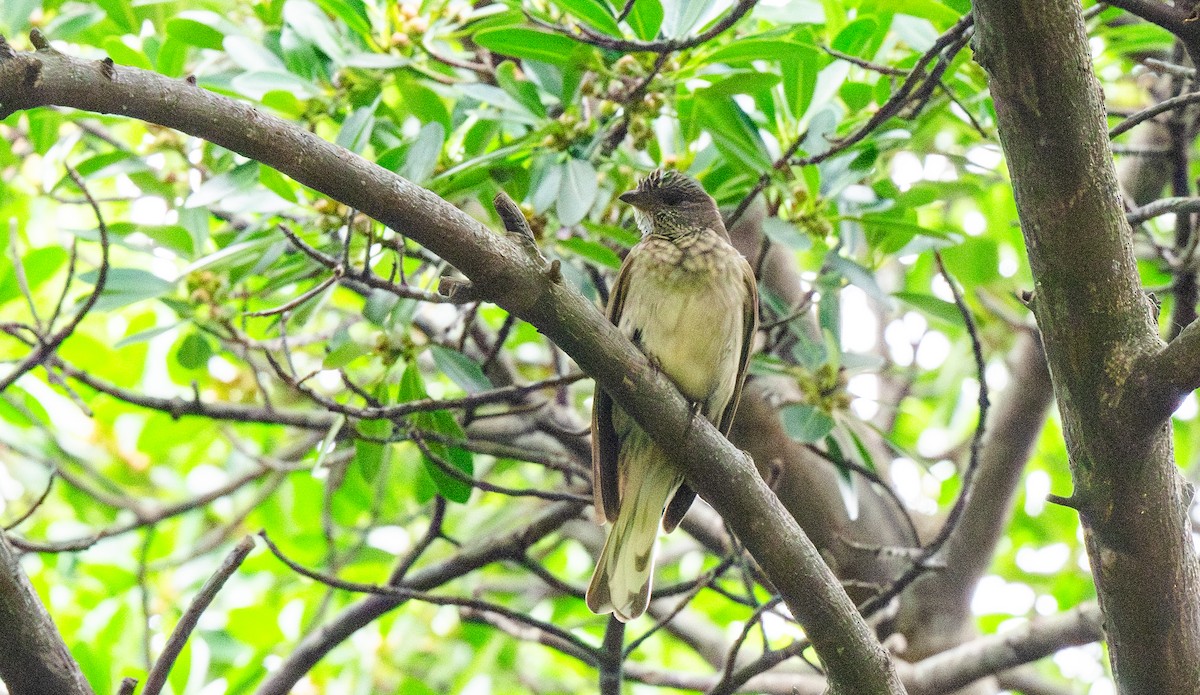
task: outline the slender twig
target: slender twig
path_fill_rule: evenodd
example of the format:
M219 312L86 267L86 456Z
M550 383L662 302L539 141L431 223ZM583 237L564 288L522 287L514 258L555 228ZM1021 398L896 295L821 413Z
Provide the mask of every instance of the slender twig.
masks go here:
M18 230L17 217L10 218L8 244L8 252L12 263L13 273L20 292L27 302L34 324L40 332L43 328L43 324L37 309L26 275L18 247Z
M56 468L51 470L44 490L35 502L23 513L13 521L3 526L3 531L10 531L17 527L32 516L48 497L52 489L55 480L58 476L58 470Z
M1195 213L1200 212L1200 197L1179 196L1159 199L1137 208L1133 209L1126 213L1126 218L1131 225L1137 225L1156 217L1166 214L1172 214Z
M577 25L573 28L550 23L527 14L531 22L543 28L569 36L576 40L609 50L628 53L639 52L666 53L684 50L703 44L730 29L756 5L757 0L740 0L729 12L707 30L689 38L670 39L654 41L639 41L615 38L598 32L583 24Z
M247 536L228 554L218 569L205 583L177 624L158 659L147 677L142 695L158 695L166 681L169 672L198 622L200 617L227 581L239 567L254 547L253 537Z
M781 597L776 596L756 609L750 618L745 624L740 634L730 647L726 659L721 677L709 692L709 695L722 695L733 692L737 687L731 685L738 654L749 635L753 626L761 621L763 614L777 605L782 601ZM769 650L768 645L764 642L764 650Z
M51 328L56 324L61 313L75 277L78 258L79 237L73 237L68 259L68 264L66 278L53 311L46 325Z
M1187 93L1167 99L1155 105L1136 112L1109 130L1108 135L1111 140L1128 131L1134 127L1163 113L1195 103L1200 102L1200 91Z
M409 431L410 438L417 446L425 457L447 475L454 479L483 491L515 497L531 497L555 501L591 503L592 499L590 495L583 495L571 493L559 493L530 488L518 489L501 486L477 479L463 472L432 451L424 440L421 432L414 428Z
M955 530L959 519L972 492L972 485L978 466L978 457L985 429L985 423L990 405L986 380L986 365L982 351L982 345L974 319L953 279L946 270L940 254L935 251L935 260L940 272L949 286L957 308L962 316L970 338L977 371L979 386L978 402L979 408L978 422L971 444L968 462L963 472L960 493L935 538L927 545L919 558L883 592L872 597L860 605L860 612L865 616L869 616L887 604L930 566L928 561L938 553Z
M313 298L338 281L344 274L343 266L335 266L333 274L309 290L284 304L274 308L246 313L247 317L266 317L281 314L291 310Z
M490 602L460 597L436 595L398 585L377 585L348 581L307 568L286 556L273 542L264 531L259 531L259 535L274 555L296 573L330 587L352 592L387 596L402 600L415 600L439 606L452 606L499 614L509 619L550 633L583 651L596 655L596 650L571 633L549 623L539 621L521 613Z
M822 44L817 46L832 57L848 62L868 70L887 75L896 76L907 76L910 72L903 69L875 63L859 57L839 51L827 45Z
M45 339L39 338L38 346L8 374L0 379L0 392L4 391L22 375L43 362L66 338L72 334L86 315L93 309L105 287L109 264L109 232L98 205L87 188L81 176L68 165L66 169L72 179L88 199L97 218L102 255L93 291L68 323L60 330Z
M454 303L450 298L433 292L406 285L400 285L383 279L368 270L352 273L345 269L339 260L320 251L302 240L288 225L280 223L278 227L288 238L296 248L313 260L331 270L342 267L346 270L342 278L360 282L372 288L382 289L403 298L410 298L431 303Z
M435 540L444 536L443 526L447 504L446 499L439 495L434 498L433 510L426 533L422 537L395 566L388 579L388 584L393 586L401 583L411 568Z
M600 657L600 662L598 670L599 688L600 695L620 695L623 678L622 669L624 654L622 647L625 633L625 624L615 615L610 615L605 630L603 639L599 653Z

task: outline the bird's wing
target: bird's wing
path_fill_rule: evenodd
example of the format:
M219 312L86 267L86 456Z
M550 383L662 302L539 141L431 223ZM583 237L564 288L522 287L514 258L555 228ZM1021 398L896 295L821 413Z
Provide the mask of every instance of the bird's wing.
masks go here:
M742 342L734 391L717 424L723 435L728 435L739 403L742 390L758 324L758 312L757 285L754 273L747 261L742 259L740 265L745 294L743 309Z
M743 305L742 340L734 391L716 424L723 435L728 435L739 402L757 326L757 288L753 272L748 263L742 258L740 269L746 297ZM696 494L685 482L679 488L665 510L663 525L665 531L670 532L676 528L694 501Z
M593 400L592 449L594 499L596 506L602 517L615 521L620 507L618 459L619 443L612 421L613 401L597 383ZM637 260L636 246L627 256L620 269L611 292L608 310L608 318L613 324L619 325L629 284L630 268Z

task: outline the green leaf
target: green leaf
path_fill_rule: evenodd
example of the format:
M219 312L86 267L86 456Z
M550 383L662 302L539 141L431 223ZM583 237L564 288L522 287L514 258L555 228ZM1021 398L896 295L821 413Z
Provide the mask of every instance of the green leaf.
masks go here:
M370 291L364 304L362 316L375 325L387 328L389 316L400 300L399 296L380 288L375 288Z
M109 225L109 230L113 235L123 237L136 232L144 235L153 241L159 246L170 250L181 256L189 258L194 254L194 243L191 234L182 225L146 225L127 222L117 222Z
M211 24L197 19L185 17L174 17L167 21L166 27L167 37L188 45L214 50L222 50L225 35Z
M664 36L668 38L680 38L688 34L701 18L707 14L714 3L714 0L662 0L663 15L662 28Z
M496 77L498 85L516 99L533 114L544 118L547 114L545 106L542 104L537 86L527 80L518 79L516 65L511 61L504 61L496 69Z
M103 44L104 49L117 64L135 67L145 70L152 70L153 66L151 61L144 53L125 44L120 37L113 36L106 39Z
M186 369L194 370L206 367L214 352L213 346L206 337L194 331L187 334L180 343L175 354L177 362Z
M95 4L104 9L108 16L120 30L124 34L136 34L138 29L138 20L129 2L125 0L96 0Z
M251 190L258 182L259 177L258 170L260 165L252 160L229 171L207 180L187 198L183 207L206 207L216 202L227 198L233 194Z
M601 266L613 269L620 269L621 259L613 250L599 243L578 237L570 237L558 241L559 246L566 248L577 255Z
M903 14L928 20L939 30L947 29L961 18L961 13L935 0L889 0L888 10L897 14Z
M436 168L445 137L445 132L441 123L431 122L424 125L418 133L417 137L409 148L404 163L398 173L417 184L421 184L428 180Z
M427 471L441 494L449 500L465 504L473 489L471 485L448 474L441 467L422 453L422 458ZM464 438L465 434L455 419L447 411L439 411L414 413L409 417L415 427L455 438ZM470 452L430 440L425 441L430 453L469 476L473 475L473 457ZM415 360L410 360L401 378L399 397L400 403L429 398Z
M955 304L930 295L911 292L898 292L891 295L897 299L915 308L928 317L945 325L960 327L965 326L963 316Z
M707 90L701 90L696 100L697 117L700 123L710 134L717 149L732 163L740 164L746 172L756 176L771 167L771 160L757 127L749 117L731 97L716 95L710 98Z
M870 103L873 95L873 87L864 83L856 82L844 82L839 90L839 95L848 108L855 112L864 110Z
M662 3L658 0L635 0L632 10L625 20L638 38L644 41L649 41L656 38L662 25L664 14Z
M312 470L314 474L323 468L326 457L333 451L336 444L337 436L345 425L347 418L343 413L337 413L332 424L319 446ZM355 441L357 446L358 440Z
M366 147L370 140L375 121L375 112L378 101L356 109L344 121L336 139L336 144L358 154Z
M127 346L149 341L153 338L176 329L181 325L179 321L163 326L158 326L129 335L116 342L113 346L118 349Z
M823 440L832 430L834 426L834 421L831 416L819 408L806 404L792 404L782 407L779 411L783 428L790 438L801 443L813 443Z
M736 71L713 82L711 86L705 90L705 98L714 98L718 96L728 96L736 94L753 94L770 89L779 83L781 78L777 75L759 72Z
M29 251L22 258L22 266L29 289L34 292L47 280L53 276L67 262L67 253L62 247L50 246ZM11 264L6 257L5 262L0 262L0 305L21 296L21 289Z
M350 338L347 331L338 331L331 340L328 347L328 351L323 361L322 366L328 369L340 369L359 357L371 353L370 347ZM339 337L345 335L344 339Z
M562 180L557 199L556 212L562 225L567 226L578 224L587 214L596 200L597 190L596 172L591 163L585 160L571 159L564 164Z
M354 466L364 481L373 481L383 466L389 454L390 445L381 441L370 441L366 439L355 438L355 449ZM374 420L360 420L355 428L360 436L380 440L389 438L392 433L392 423L384 418ZM388 395L388 389L381 384L372 395L384 405L390 404L391 400Z
M833 40L832 48L843 53L858 56L871 42L878 28L878 23L874 17L863 17L853 21L844 27ZM869 58L873 56L862 56Z
M917 235L945 241L949 238L946 233L900 219L898 215L888 213L864 214L859 220L863 225L867 241L872 247L883 253L892 253L902 248Z
M536 213L540 214L545 212L553 204L558 200L564 176L565 165L561 162L551 161L545 161L531 188L528 201Z
M806 250L812 247L812 239L807 235L802 233L795 224L776 217L766 217L763 222L763 232L771 241L793 250Z
M335 25L321 9L307 0L288 0L284 7L283 15L286 23L296 34L313 44L327 56L336 61L341 59L347 52L347 48Z
M183 75L188 55L188 47L184 42L168 37L161 46L155 59L158 72L168 77L179 77Z
M436 366L457 385L468 393L472 394L491 389L493 385L477 362L468 356L440 345L434 344L430 348Z
M792 51L780 62L786 100L793 117L799 119L808 111L813 99L820 69L820 55L814 47Z
M746 37L722 46L704 59L705 63L721 63L738 65L757 60L761 60L773 62L785 60L797 52L806 51L815 54L816 48L810 43L806 43L786 38L772 37Z
M590 48L562 35L520 27L503 27L483 30L476 33L473 38L476 43L498 54L545 62L563 67L571 67L579 64L583 55L590 52Z
M317 96L318 91L312 84L289 72L277 71L256 70L235 76L231 81L230 86L239 93L253 99L267 101L266 97L270 94L280 92L286 93L294 98L309 99ZM272 103L267 104L275 107Z
M296 185L283 175L276 170L268 166L261 166L259 172L259 181L265 187L289 202L296 203L300 200L297 193Z
M173 283L165 280L145 270L134 268L109 268L104 289L95 307L96 311L110 311L136 302L159 297L172 289ZM91 270L77 276L81 281L95 285L99 271Z
M366 8L362 0L316 0L317 5L331 15L338 18L350 29L367 41L373 40L373 34L371 25L367 15Z
M397 91L402 95L402 99L398 107L403 114L410 114L417 117L420 122L427 123L434 121L441 123L447 133L451 131L452 125L451 117L443 99L436 92L404 72L395 75Z
M597 0L552 0L555 4L567 11L593 28L611 36L620 36L621 32L614 17L606 4Z

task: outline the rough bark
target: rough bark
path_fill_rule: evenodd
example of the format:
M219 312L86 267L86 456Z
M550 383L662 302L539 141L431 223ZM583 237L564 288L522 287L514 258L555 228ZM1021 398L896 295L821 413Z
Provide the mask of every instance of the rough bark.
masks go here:
M433 193L282 120L188 83L107 62L76 60L44 47L36 53L15 53L5 44L0 47L0 117L17 110L52 104L143 119L197 136L259 161L374 218L443 257L473 281L479 297L493 301L538 328L576 361L667 451L675 452L686 479L730 524L804 626L829 672L832 694L904 693L893 664L809 539L740 452L705 421L693 417L690 406L667 379L585 299L511 238L501 237Z
M987 70L1035 285L1032 307L1040 327L1063 423L1075 490L1066 503L1079 510L1105 625L1110 657L1118 687L1122 693L1195 694L1200 688L1200 575L1187 516L1191 493L1175 467L1168 418L1188 380L1162 374L1160 368L1177 360L1164 359L1151 308L1142 291L1113 166L1099 86L1093 73L1079 4L1071 0L977 0L976 60ZM1166 357L1186 359L1193 374L1191 345L1186 343Z
M57 629L21 568L15 553L4 534L0 531L0 646L0 677L11 695L92 695L92 690L69 653Z

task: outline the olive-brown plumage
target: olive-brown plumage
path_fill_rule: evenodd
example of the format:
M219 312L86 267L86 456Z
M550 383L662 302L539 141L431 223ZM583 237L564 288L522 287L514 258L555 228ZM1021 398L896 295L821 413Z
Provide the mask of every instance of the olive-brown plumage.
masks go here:
M696 180L673 170L655 170L636 189L619 197L633 206L644 238L630 250L617 276L608 307L609 318L667 375L706 418L727 434L737 406L757 323L756 283L750 265L730 243L716 204ZM593 404L593 465L595 500L599 515L613 523L587 592L588 607L598 614L613 612L622 621L630 621L645 612L650 596L658 523L670 532L679 522L695 497L666 453L598 387Z

